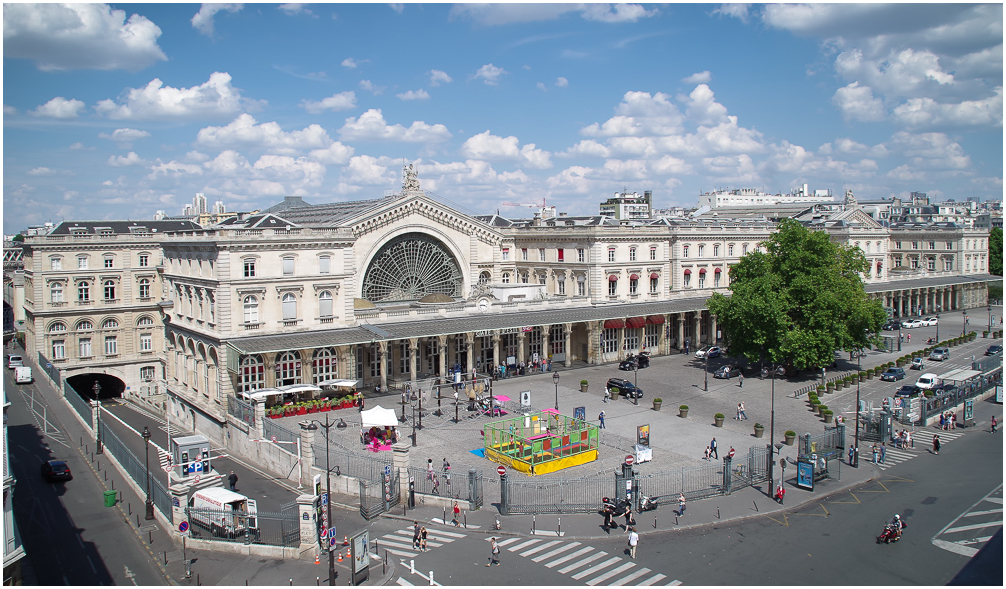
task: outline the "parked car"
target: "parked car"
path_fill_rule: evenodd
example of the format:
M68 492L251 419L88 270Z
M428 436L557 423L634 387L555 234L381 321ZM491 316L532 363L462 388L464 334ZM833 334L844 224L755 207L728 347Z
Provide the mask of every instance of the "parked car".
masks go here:
M647 368L650 364L650 359L648 354L644 353L642 354L637 354L631 355L619 363L619 370L631 370Z
M41 464L41 474L44 479L50 482L57 481L65 481L72 480L72 474L68 465L63 460L49 460Z
M937 384L938 375L934 373L923 373L916 382L915 386L921 389L927 390L936 388Z
M724 365L717 369L713 374L714 378L725 379L729 379L742 374L741 367L730 365Z
M607 386L613 397L624 396L631 398L643 398L643 391L631 382L620 378L610 378L607 382Z
M985 354L987 356L995 355L997 354L1001 354L1003 350L1003 347L999 345L991 345L986 349Z
M715 358L721 355L721 349L717 346L704 346L695 352L695 357L700 359L708 357L710 359Z
M931 361L932 360L941 361L946 360L950 358L950 353L948 348L944 347L938 347L933 350L929 357Z
M7 369L12 369L23 366L23 357L19 355L12 354L8 356L7 365Z
M924 359L920 357L916 357L912 359L910 366L911 369L920 370L924 369Z
M908 384L903 385L896 391L895 396L902 397L910 397L918 394L921 390L914 385Z
M938 325L938 318L934 317L928 317L922 320L925 326L934 326Z
M884 325L882 329L889 331L895 331L901 329L901 322L897 320L890 320Z
M884 381L896 381L904 379L906 376L904 369L899 367L891 367L886 370L882 374L880 378Z
M913 319L902 322L902 328L908 329L909 328L917 328L923 326L922 321L918 319Z

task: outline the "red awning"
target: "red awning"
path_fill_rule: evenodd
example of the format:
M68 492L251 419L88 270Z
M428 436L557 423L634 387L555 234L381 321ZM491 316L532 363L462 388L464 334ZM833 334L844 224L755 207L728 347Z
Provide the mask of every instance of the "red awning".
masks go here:
M648 323L653 324L662 324L666 321L663 315L651 315L646 318Z
M650 279L654 280L659 279L659 277L658 273L655 272L650 274Z
M618 281L618 277L615 275L610 275L608 279L610 283L611 282L616 282Z
M689 275L691 274L691 270L687 269L684 270L684 275Z
M646 318L642 316L637 317L632 317L627 320L626 325L629 328L639 328L643 327L646 323Z
M638 280L639 278L638 274L631 274L630 276L630 280Z
M622 319L609 319L604 322L604 328L609 329L614 329L623 328L625 324Z
M716 268L714 271L714 273L718 274L722 272L721 268Z
M707 269L703 268L699 270L699 274L705 274L706 272L706 270Z

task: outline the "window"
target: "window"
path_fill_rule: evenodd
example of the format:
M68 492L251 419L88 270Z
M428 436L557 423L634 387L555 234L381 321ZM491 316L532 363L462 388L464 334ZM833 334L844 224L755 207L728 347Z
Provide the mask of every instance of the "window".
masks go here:
M913 241L912 244L912 249L915 250L919 249L919 242L917 241Z
M140 278L138 286L138 295L140 299L146 299L150 298L150 280L146 278Z
M577 292L578 296L586 296L586 283L584 277L579 277L577 280Z
M326 255L319 258L319 272L322 274L327 274L331 272L331 257Z
M244 277L256 277L255 259L245 259L243 263L243 269Z
M529 276L528 272L525 272L520 275L521 281L521 283L527 284L529 281Z
M953 249L953 242L949 241L947 241L946 244L946 249L951 250Z
M52 357L56 360L65 359L66 355L65 340L52 340Z
M90 297L89 282L83 281L77 284L78 292L78 301L82 302L86 302L90 301Z
M684 275L683 280L683 285L686 289L690 287L690 281L691 273L687 271Z
M142 381L148 382L153 381L156 375L155 367L151 366L145 366L140 368L140 376Z
M149 267L149 254L140 254L138 257L138 263L139 267Z
M636 261L636 248L634 247L630 247L629 252L629 260L632 261Z
M945 259L944 262L944 271L951 271L952 269L952 259Z
M112 356L117 355L117 336L105 336L104 341L104 352L106 356Z
M510 257L509 256L510 251L509 248L502 248L502 261L509 261Z
M502 275L502 281L505 285L510 283L510 279L511 277L509 272L504 272Z
M617 279L613 280L609 279L608 286L608 296L615 296L617 293Z
M319 316L325 318L333 316L333 297L331 292L327 291L322 291L319 295Z
M119 329L119 324L118 319L110 318L105 320L102 324L102 329L108 330L109 329Z
M659 281L656 274L651 274L650 281L650 293L658 293L658 283Z
M608 249L608 261L610 262L614 262L615 260L615 247L614 249L613 247Z
M488 271L482 271L479 276L478 284L482 285L486 285L490 283L491 276Z
M522 257L522 261L528 261L528 249L526 248L522 248L521 253Z
M703 258L704 256L704 244L700 244L698 247L698 258Z
M603 334L603 349L605 353L617 352L618 337L617 333L617 329L610 328L608 329L604 329Z
M910 259L910 267L913 269L917 269L919 266L919 262L918 258L914 257L913 257L911 258Z
M565 277L557 278L557 294L561 295L565 295Z
M282 298L282 305L283 319L287 321L297 319L297 305L296 296L291 293L285 293Z
M700 272L698 282L698 288L705 288L705 281L706 275L704 272Z
M550 332L549 342L550 352L552 354L564 354L566 350L565 345L565 337L566 335L564 326L560 325L553 325Z
M302 365L299 357L296 352L286 351L281 354L276 362L276 379L278 387L279 386L301 383L301 373Z
M93 329L93 324L88 320L81 320L76 327L76 331L89 331Z
M661 325L655 324L648 324L645 326L644 337L644 347L655 347L658 345L659 337L661 329Z
M65 324L61 322L56 322L51 325L49 329L49 333L64 333L68 330Z
M715 271L714 276L714 287L718 288L719 286L720 288L721 273Z
M78 349L80 358L88 358L92 356L91 339L89 338L80 338L78 341Z
M331 379L336 378L338 374L338 366L336 354L333 348L323 348L316 351L312 363L313 368L312 373L315 384Z
M113 268L114 266L114 259L111 257L105 257L103 261L103 267L106 268Z
M294 276L294 257L283 257L282 262L283 276Z
M539 261L545 261L545 248L539 248L538 252L539 254Z
M258 302L257 297L249 295L245 297L243 302L244 314L244 324L257 324L259 321Z
M562 248L557 248L557 261L559 262L563 262L564 260L564 249Z
M140 334L139 343L139 352L149 352L153 351L153 340L151 334Z
M720 246L716 243L713 247L713 254L714 258L719 256Z
M150 327L154 326L154 322L152 318L148 316L142 316L137 322L137 326L144 327Z
M747 255L748 251L748 244L743 244L742 247L742 255Z
M239 375L238 392L250 392L258 389L262 387L264 382L264 365L260 356L254 355L252 356L245 356L241 361L241 370Z
M899 249L899 251L902 247L902 245L900 241L896 241L895 244L895 249Z
M650 253L650 257L649 259L654 262L657 258L657 248L655 247L651 247L649 249Z
M935 250L936 246L935 245L935 241L930 241L929 244L929 249L931 250Z
M931 257L927 258L927 269L931 271L935 271L936 267L936 261L934 257Z
M50 299L52 303L60 303L64 302L64 298L63 285L60 283L50 283Z
M83 256L79 257L78 258L78 269L82 270L86 270L88 267L88 261L87 257Z
M639 329L631 328L625 328L623 332L623 351L638 349L639 343Z
M103 284L104 299L107 301L111 301L115 300L115 282L111 280L106 280Z
M634 278L630 277L629 288L630 294L635 295L638 291L638 278Z
M577 256L578 262L582 263L585 262L585 250L582 248L578 248L577 251Z
M54 258L50 258L50 269L54 271L58 271L62 269L62 262L61 258L57 257L52 257Z
M728 244L728 257L733 257L734 255L734 244Z
M546 275L545 273L542 273L538 274L538 282L541 286L546 284Z
M689 256L689 247L687 244L682 246L682 257L684 258L688 258Z

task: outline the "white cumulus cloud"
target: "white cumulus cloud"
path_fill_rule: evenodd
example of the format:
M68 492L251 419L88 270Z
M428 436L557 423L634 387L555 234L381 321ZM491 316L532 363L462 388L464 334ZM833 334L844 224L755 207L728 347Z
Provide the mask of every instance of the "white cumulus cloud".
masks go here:
M407 101L414 100L425 100L430 98L430 95L423 89L419 89L414 91L412 90L402 93L396 95L399 99Z
M536 148L535 144L527 144L521 147L516 136L502 137L494 135L488 130L466 140L460 149L461 156L477 160L502 160L515 161L536 169L546 169L552 167L551 153Z
M106 4L38 4L6 3L3 8L5 58L18 58L31 60L42 70L88 69L137 71L167 58L156 42L162 30L147 18L134 13L127 20L125 10L114 10Z
M486 85L497 85L501 76L507 73L503 68L496 67L492 63L481 66L473 76L474 79L482 79Z
M316 102L307 100L302 101L301 105L308 113L317 114L329 110L333 111L350 109L356 107L356 97L354 91L344 91Z
M342 66L347 68L354 69L358 67L356 60L350 57L344 59L341 63Z
M347 118L344 125L339 131L341 137L348 141L358 140L363 141L398 141L428 143L445 141L453 136L443 124L428 125L423 121L415 121L407 128L399 124L389 125L384 118L381 109L370 109L357 118L353 117Z
M874 122L884 120L886 114L881 100L873 95L872 90L869 86L860 86L858 82L854 82L837 90L832 99L833 103L838 107L846 120L857 120L865 122Z
M431 86L438 86L442 83L450 83L454 80L445 72L441 70L432 69L429 73Z
M139 157L135 152L130 151L126 156L111 156L107 162L109 166L120 167L131 166L146 165L148 162Z
M55 97L44 104L29 112L35 116L62 119L68 119L77 118L82 110L85 106L84 102L74 99L67 99L63 97Z
M333 142L331 145L323 149L312 150L309 155L313 159L324 164L329 164L342 165L348 162L353 155L355 151L353 147L345 145L340 142Z
M682 79L682 82L692 84L708 84L711 80L711 75L710 71L706 70L705 71L696 73Z
M260 124L250 115L244 112L225 127L212 126L201 129L197 135L197 143L202 146L218 149L241 146L266 149L289 154L308 149L327 148L333 142L324 129L319 124L313 124L301 130L284 132L277 122L268 122Z
M382 94L386 87L384 86L378 86L374 84L369 80L361 80L358 85L363 89L370 92L376 96Z
M52 176L56 175L56 171L51 169L47 167L42 166L31 169L27 173L27 175L32 176Z
M191 23L194 28L204 35L212 37L214 33L214 18L215 14L221 11L227 11L233 13L239 11L243 8L243 4L237 3L204 3L196 14L191 18Z
M230 74L223 72L213 72L206 83L188 88L176 88L164 85L162 81L156 78L142 88L128 88L118 102L111 99L102 100L95 107L97 112L115 120L191 119L216 118L232 115L248 107L257 107L260 103L242 98L239 88L232 87Z
M100 138L107 139L120 143L130 143L134 141L148 137L150 137L150 133L146 131L128 128L119 128L121 129L116 129L110 134L102 132L98 135Z
M567 78L561 76L556 79L555 86L562 88L568 87L569 83Z

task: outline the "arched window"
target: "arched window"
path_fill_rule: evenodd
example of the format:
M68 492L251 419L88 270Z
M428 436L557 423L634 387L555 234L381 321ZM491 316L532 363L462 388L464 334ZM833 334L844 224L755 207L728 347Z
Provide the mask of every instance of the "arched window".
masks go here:
M336 354L334 348L322 348L315 352L313 360L313 376L314 384L318 384L326 380L337 378L338 374L338 364Z
M479 276L478 283L483 285L489 283L491 279L491 274L487 271L482 271Z
M115 318L110 318L105 320L102 324L102 329L119 329L119 323Z
M297 384L301 383L301 361L296 352L288 351L282 353L276 361L276 381L278 386Z
M62 283L54 282L50 284L50 303L64 303L64 294L63 287Z
M510 283L510 273L505 271L502 275L502 281L505 285Z
M75 331L88 331L93 330L93 325L91 321L86 319L78 322L76 326Z
M285 293L282 298L282 304L283 320L295 320L297 317L297 305L296 296L291 293Z
M115 300L115 282L112 280L106 280L103 284L104 299L107 301Z
M49 326L49 333L65 333L67 330L66 324L61 322L56 322Z
M257 297L249 295L243 299L244 319L245 324L255 324L259 322L259 306Z
M146 278L140 278L138 285L138 295L140 299L145 299L150 297L150 280Z
M82 281L77 284L78 292L78 301L82 302L86 302L90 301L90 285L88 281Z
M250 392L262 388L264 381L264 366L261 356L255 355L243 357L241 361L241 369L239 375L238 392Z
M139 318L137 322L137 326L142 327L152 327L154 324L154 320L148 316L144 316Z
M327 291L322 291L319 295L319 316L325 318L332 317L333 313L333 297L331 292Z

